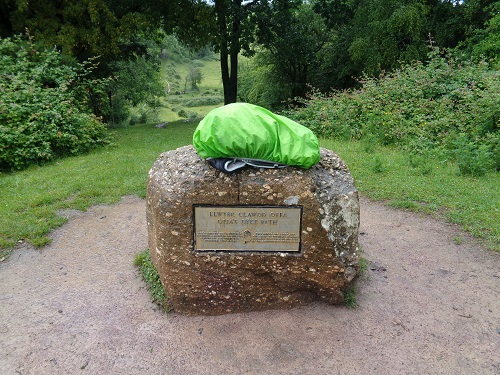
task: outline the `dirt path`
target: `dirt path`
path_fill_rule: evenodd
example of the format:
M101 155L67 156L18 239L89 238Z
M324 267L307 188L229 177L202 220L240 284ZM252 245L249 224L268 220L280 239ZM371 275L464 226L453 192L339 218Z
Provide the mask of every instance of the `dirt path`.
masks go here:
M132 264L135 254L147 247L144 200L127 196L116 206L97 206L84 213L66 212L72 216L70 222L53 233L53 243L41 251L25 248L16 250L7 262L0 264L0 374L9 374L251 374L500 374L500 254L486 251L467 238L458 246L452 239L459 234L454 227L417 214L394 210L362 199L362 223L360 241L370 268L357 283L359 308L354 309L316 304L287 311L272 311L209 317L186 317L174 314L165 315L157 311Z

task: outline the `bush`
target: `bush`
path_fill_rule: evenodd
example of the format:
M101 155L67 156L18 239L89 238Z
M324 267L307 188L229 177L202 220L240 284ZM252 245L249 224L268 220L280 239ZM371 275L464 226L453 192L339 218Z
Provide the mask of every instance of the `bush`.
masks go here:
M159 61L140 56L136 56L126 61L117 61L113 65L116 77L108 87L108 94L111 98L110 103L110 107L106 113L106 119L109 123L111 127L119 127L125 124L130 115L130 108L141 105L146 106L153 112L157 110L161 105L158 98L164 94L164 89L160 81ZM141 122L146 122L144 118Z
M467 139L468 138L462 133L457 139L455 143L456 161L461 175L469 175L477 177L481 176L491 170L494 165L495 160L488 144L477 145Z
M192 111L188 111L184 109L182 109L177 112L178 116L183 118L194 119L198 117L198 115L197 113Z
M304 108L297 108L286 113L297 121L310 128L320 136L341 139L370 139L384 145L396 145L415 155L430 154L439 155L444 159L457 161L461 166L461 173L477 175L493 169L500 169L498 151L500 136L498 131L500 115L500 72L489 67L485 62L475 63L467 61L458 61L451 55L444 57L434 50L428 64L418 63L406 66L392 73L376 78L365 77L360 81L362 89L340 92L334 92L329 97L314 91L308 100L303 101ZM465 164L481 163L483 167L468 169Z
M208 106L219 105L224 102L224 98L221 96L211 96L189 97L186 98L180 97L177 98L172 96L168 98L168 102L172 104L177 104L184 107L197 107Z
M199 97L187 99L184 100L183 105L187 107L196 107L207 106L218 105L224 102L224 101L223 97L217 96L215 97Z
M32 164L44 162L63 156L80 154L100 145L109 143L109 135L105 125L94 115L90 113L88 104L89 96L84 94L90 91L88 83L97 88L103 81L94 80L86 83L83 76L90 70L77 62L67 63L57 51L37 48L30 40L24 41L19 37L0 39L0 113L0 171L19 170Z

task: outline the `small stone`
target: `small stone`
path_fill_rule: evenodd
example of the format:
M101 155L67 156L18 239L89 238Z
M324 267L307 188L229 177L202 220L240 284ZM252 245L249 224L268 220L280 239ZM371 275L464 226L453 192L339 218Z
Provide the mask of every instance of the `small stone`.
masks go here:
M287 205L297 205L299 201L299 197L297 196L290 196L284 200L284 204Z

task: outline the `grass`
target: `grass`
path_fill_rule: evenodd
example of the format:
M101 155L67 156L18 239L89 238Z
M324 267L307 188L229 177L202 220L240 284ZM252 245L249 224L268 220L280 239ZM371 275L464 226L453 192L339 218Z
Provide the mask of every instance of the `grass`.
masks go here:
M427 213L459 225L466 231L483 240L485 245L492 250L500 251L500 175L493 172L478 178L458 175L458 168L455 164L440 163L429 157L419 163L409 160L406 154L397 149L379 146L367 152L361 142L349 142L321 140L322 146L334 150L347 163L355 180L358 190L369 199L386 201L388 205L398 208Z
M163 311L168 312L172 310L171 306L170 306L168 297L166 295L158 273L152 262L150 255L149 249L147 249L136 256L134 260L134 264L138 269L143 279L146 283L148 287L150 294L152 302L156 303Z
M115 145L97 150L89 154L60 160L44 166L36 167L20 172L0 175L0 249L1 260L17 242L23 240L40 247L50 242L48 235L53 229L63 224L67 220L57 214L58 210L70 208L84 210L95 204L111 204L117 202L122 196L132 194L144 197L147 173L160 153L191 143L191 137L197 122L181 122L169 123L165 129L158 129L151 125L140 125L117 130ZM350 168L359 190L366 196L375 200L383 200L393 207L428 213L460 225L465 230L482 239L490 249L500 250L499 216L500 198L498 191L500 180L497 172L478 178L458 176L455 166L437 163L430 159L425 162L425 172L410 160L399 150L378 146L367 153L361 143L322 140L322 145L335 151L344 159Z
M59 160L46 166L33 167L23 171L10 174L0 174L0 250L0 259L6 256L9 250L19 241L24 240L36 246L42 246L51 241L47 236L53 229L63 224L66 220L57 214L58 210L71 208L85 210L92 205L116 203L122 196L132 194L144 197L148 171L161 153L191 143L192 135L197 122L175 122L162 129L156 128L152 125L140 125L117 130L114 145L100 149L88 154Z
M343 292L344 296L344 306L345 306L352 309L358 307L357 299L356 298L356 294L357 292L355 286L352 285Z
M148 171L161 152L189 144L197 121L189 122L181 121L170 123L163 129L158 129L151 125L139 125L117 130L114 145L100 149L85 155L63 159L53 163L10 174L0 174L0 250L1 260L18 241L26 241L38 247L43 246L50 242L48 235L53 229L63 224L67 220L57 214L59 209L73 209L85 210L93 204L115 204L122 196L132 194L144 197ZM494 250L500 251L500 196L499 192L500 178L498 173L491 173L479 178L459 176L455 165L441 164L429 158L419 163L408 159L404 153L395 149L378 146L367 151L362 143L321 140L322 145L335 151L346 161L361 193L371 199L385 201L393 207L428 213L460 225L465 230L484 241L485 245Z

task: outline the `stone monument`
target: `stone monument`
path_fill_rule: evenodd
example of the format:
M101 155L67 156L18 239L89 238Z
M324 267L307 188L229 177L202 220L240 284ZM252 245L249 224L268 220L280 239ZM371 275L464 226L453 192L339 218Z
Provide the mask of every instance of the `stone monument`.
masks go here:
M205 160L200 158L191 145L161 154L150 170L147 191L147 217L149 244L152 260L158 271L167 296L176 312L191 315L211 315L269 309L287 308L316 301L338 304L343 302L344 292L353 281L359 270L358 232L359 224L359 200L352 178L344 162L330 150L321 149L321 162L307 170L295 167L276 169L247 168L229 176L211 167Z

